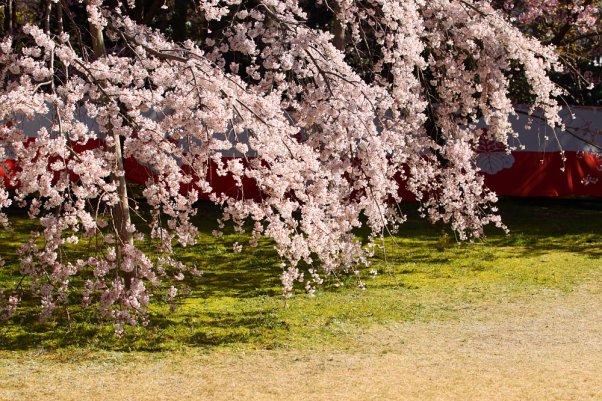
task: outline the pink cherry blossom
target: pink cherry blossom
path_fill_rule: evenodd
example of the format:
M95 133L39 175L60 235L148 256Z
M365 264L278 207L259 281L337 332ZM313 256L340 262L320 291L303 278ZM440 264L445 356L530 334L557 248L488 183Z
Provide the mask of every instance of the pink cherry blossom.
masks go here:
M365 288L361 272L368 272L376 241L406 221L395 204L404 200L407 190L420 202L420 210L432 220L448 222L463 240L481 236L485 224L503 225L489 205L497 199L483 184L473 146L480 132L474 125L482 114L492 137L504 144L512 129L508 118L515 113L508 95L509 75L517 62L521 64L534 95L533 110L540 109L551 125L560 124L555 100L562 92L548 78L547 71L560 68L553 49L525 36L487 2L468 0L336 1L337 36L308 24L303 2L296 0L245 2L240 0L199 2L198 9L210 28L202 43L175 43L162 33L127 17L128 1L113 9L102 0L89 0L85 2L93 45L81 44L76 35L56 34L32 23L22 30L28 39L23 46L15 47L7 36L0 47L1 76L0 121L16 123L0 127L0 140L10 147L20 168L13 174L14 194L0 188L0 207L27 203L31 217L42 225L20 249L21 270L30 280L46 317L78 292L83 306L97 308L100 315L115 322L118 333L127 325L149 322L147 314L152 295L165 282L170 305L185 274L201 275L199 271L174 259L173 247L195 245L199 231L191 222L197 211L193 205L204 192L223 209L222 225L231 222L240 233L246 221L253 220L250 244L234 243L234 252L243 252L262 236L271 238L282 261L283 295L290 296L299 282L311 295L327 275L343 272L357 276L358 288ZM146 231L128 217L135 206L128 198L125 162L133 157L149 174L142 192L151 211L145 217ZM94 250L85 261L69 261L63 253L67 242L94 243ZM210 172L234 179L239 195L213 193ZM144 238L147 231L157 251L147 255L134 239ZM244 180L252 180L262 196L245 197ZM26 132L24 121L47 119L36 132ZM372 232L366 243L353 234L364 223ZM4 315L13 315L17 295L11 295ZM238 152L240 159L222 159L226 152ZM74 288L72 276L82 277L82 288Z

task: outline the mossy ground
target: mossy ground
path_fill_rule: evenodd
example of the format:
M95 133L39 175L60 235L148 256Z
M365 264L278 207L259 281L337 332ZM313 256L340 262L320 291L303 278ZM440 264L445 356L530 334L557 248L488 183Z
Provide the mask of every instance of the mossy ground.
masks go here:
M173 314L159 296L154 300L149 327L128 328L122 338L115 338L112 325L100 322L90 314L77 312L77 305L72 305L70 324L62 317L43 323L36 320L37 303L26 298L16 317L0 326L0 349L25 353L52 352L52 358L85 358L104 351L172 351L192 348L209 350L222 349L333 349L350 350L358 345L358 335L372 327L414 321L444 321L457 319L460 312L483 304L512 302L543 290L569 292L585 279L602 270L602 201L598 200L502 200L499 211L512 233L509 237L499 230L490 230L486 239L475 243L457 243L452 234L440 225L430 225L417 217L412 204L404 205L410 218L396 236L387 238L383 248L375 256L373 263L379 274L373 278L366 276L367 290L358 289L354 277L343 277L343 286L326 285L310 297L301 291L285 303L281 295L279 260L269 241L263 241L258 248L247 248L241 253L232 252L232 244L245 239L231 233L218 240L211 236L219 212L209 205L201 205L198 220L202 230L199 244L189 248L178 248L179 257L196 264L205 272L203 277L186 282L191 294L182 299ZM8 262L0 271L0 287L12 287L19 281L16 247L24 240L34 225L23 213L13 212L15 232L0 232L0 255ZM84 249L73 249L76 254Z

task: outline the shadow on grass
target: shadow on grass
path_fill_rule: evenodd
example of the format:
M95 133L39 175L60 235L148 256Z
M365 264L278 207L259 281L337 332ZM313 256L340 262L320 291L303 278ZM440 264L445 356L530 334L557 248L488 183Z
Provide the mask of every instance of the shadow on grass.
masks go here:
M501 230L494 227L487 227L485 243L489 246L522 248L524 253L531 255L544 253L553 250L586 254L594 258L602 257L602 199L591 198L558 199L552 198L504 198L498 202L499 212L504 223L511 232L506 236ZM416 204L409 203L402 205L402 209L408 216L408 222L401 226L397 238L408 238L429 243L433 253L433 263L437 263L437 247L444 232L451 238L450 243L455 244L453 233L442 224L430 225L420 219L416 210ZM429 258L416 256L421 262ZM360 237L367 237L367 232L362 232Z
M208 248L201 245L192 248L180 258L184 263L195 264L204 272L202 278L194 281L195 297L206 298L212 298L218 296L225 296L243 298L261 295L273 296L281 293L279 276L282 271L278 266L279 259L269 244L263 244L256 248L249 248L240 253L235 253L231 249L221 246L217 248L213 247Z
M0 349L16 351L51 350L74 348L89 348L116 351L134 351L157 352L176 349L182 346L205 348L235 344L242 344L259 341L264 331L287 326L284 322L266 321L261 311L254 313L241 313L230 316L212 316L210 322L198 324L161 317L151 318L148 327L128 327L123 335L115 337L113 325L107 324L95 324L79 322L73 322L70 329L64 328L64 323L46 324L39 323L27 325L28 330L15 332L9 327L10 333L5 333L6 329L0 331Z
M506 224L511 230L510 236L495 238L493 242L494 246L513 246L524 247L526 253L530 255L541 254L554 250L584 254L594 258L602 257L602 199L589 198L575 199L556 199L534 198L532 199L508 199L500 201L500 212Z
M24 304L14 319L0 326L0 349L16 350L55 349L75 347L88 347L113 350L163 351L183 346L206 347L253 343L266 347L277 346L287 335L290 326L283 318L279 260L269 241L263 240L258 248L247 248L241 253L236 253L231 249L234 242L244 242L244 237L228 232L222 240L210 237L220 210L212 206L204 204L199 206L199 213L195 222L201 229L202 240L195 247L175 249L183 261L196 264L205 273L200 279L184 281L192 292L173 314L168 313L168 307L157 300L151 312L148 327L127 328L123 337L115 337L113 325L97 321L89 312L73 313L70 327L64 315L51 322L39 323L36 313L39 309L32 298L24 297ZM602 258L602 200L582 199L567 200L533 199L528 200L507 199L500 201L499 208L505 223L511 229L511 236L506 236L498 230L489 230L485 249L468 254L472 259L464 268L478 272L485 268L478 260L493 260L500 256L495 253L497 249L507 249L506 257L517 257L542 255L550 251L573 252L593 258ZM415 204L402 205L409 217L409 221L401 227L398 237L402 250L392 252L393 262L399 265L390 279L398 282L380 282L379 289L413 289L415 284L404 282L405 278L421 275L440 280L448 280L449 276L440 267L450 265L451 259L464 257L460 251L455 252L453 234L450 245L441 241L443 226L428 224L418 218ZM16 232L1 238L11 246L1 248L0 253L7 258L15 258L14 249L34 223L17 218ZM0 287L17 279L18 267L9 266L0 273ZM420 270L407 267L413 263L423 265ZM359 236L366 236L366 231L360 231ZM321 291L338 291L326 288Z

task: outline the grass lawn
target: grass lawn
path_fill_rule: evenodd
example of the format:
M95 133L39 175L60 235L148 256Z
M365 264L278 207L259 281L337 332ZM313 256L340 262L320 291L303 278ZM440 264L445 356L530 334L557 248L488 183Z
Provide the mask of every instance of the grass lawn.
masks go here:
M236 254L230 245L241 238L231 233L218 241L210 236L218 211L207 205L202 205L199 220L203 230L197 247L177 250L181 256L195 262L206 272L203 278L188 282L191 294L182 300L174 314L156 297L149 327L129 328L123 338L115 339L112 326L97 322L92 316L74 312L70 325L60 319L40 324L34 315L38 307L28 299L13 320L0 325L0 400L58 399L63 400L229 400L415 400L436 399L477 400L602 399L602 200L505 200L500 203L501 214L512 232L509 237L494 229L482 243L458 243L440 226L430 226L412 214L398 236L390 238L373 261L380 274L367 280L368 288L362 292L351 278L343 279L344 286L325 285L313 298L301 292L284 304L280 291L278 259L266 240L259 247ZM19 279L15 249L33 224L15 212L15 233L2 233L0 253L8 262L0 272L1 285L14 285Z
M389 238L374 259L374 267L380 272L375 278L366 278L368 288L362 292L351 278L343 279L344 285L337 288L328 284L311 297L301 292L284 304L281 294L277 256L267 241L256 248L247 248L241 253L233 253L231 244L242 239L233 233L217 240L210 235L219 212L209 205L200 205L199 222L202 228L201 239L196 247L177 250L182 258L196 262L205 273L203 277L187 283L192 294L181 300L174 314L169 312L168 307L158 298L152 308L150 326L130 328L122 339L113 337L113 328L87 315L78 315L76 305L70 325L63 318L41 324L36 318L37 304L26 301L15 318L0 328L0 349L22 352L53 350L53 354L68 357L82 352L113 351L174 351L191 347L201 349L353 349L358 346L358 333L373 326L412 321L442 321L458 319L460 312L487 303L508 303L542 290L569 292L578 284L602 268L602 200L537 200L505 200L500 203L501 214L511 231L510 237L493 229L486 239L477 243L459 243L441 226L432 226L421 220L411 211L414 205L405 205L410 217L397 236ZM14 212L15 232L0 234L1 254L8 264L0 271L0 285L11 286L19 280L15 249L33 224L21 215Z

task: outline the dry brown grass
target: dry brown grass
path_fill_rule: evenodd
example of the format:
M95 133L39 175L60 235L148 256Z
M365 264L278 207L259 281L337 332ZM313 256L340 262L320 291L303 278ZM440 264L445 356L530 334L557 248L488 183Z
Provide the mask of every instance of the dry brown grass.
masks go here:
M602 400L602 282L591 279L570 294L546 290L512 303L489 303L465 309L458 320L451 322L418 322L359 329L357 334L363 346L352 351L322 350L312 352L296 350L261 351L217 350L207 353L189 349L169 354L113 353L71 356L65 361L55 354L15 353L0 353L0 400L226 400L461 400Z

